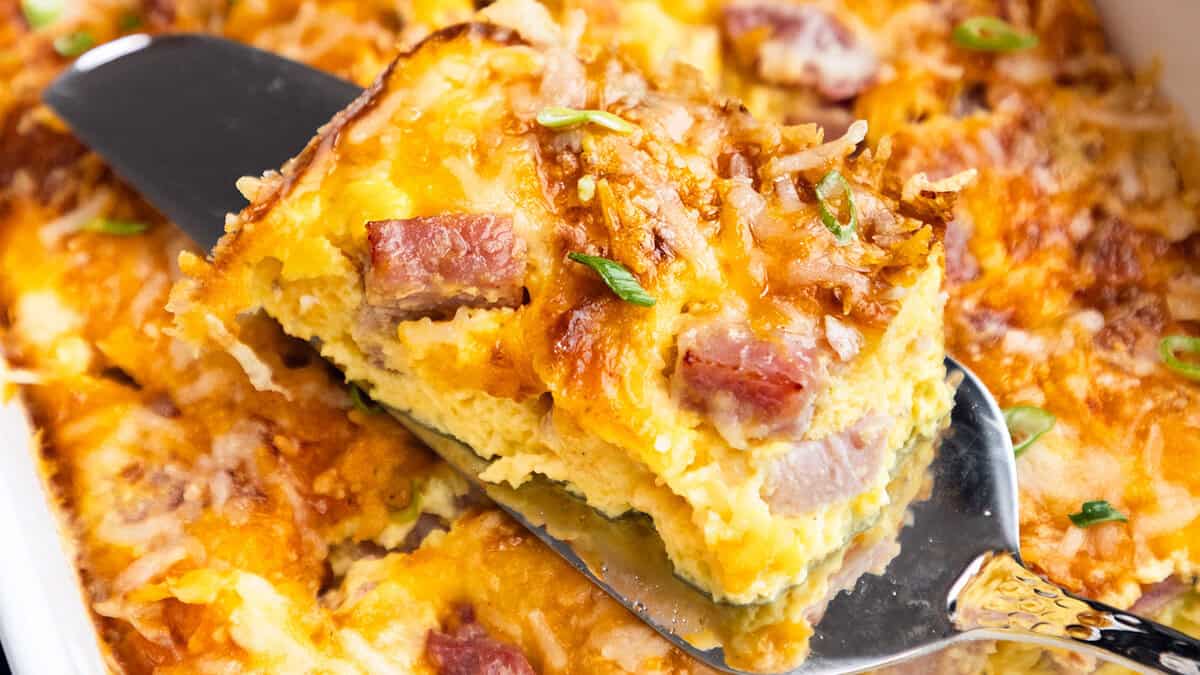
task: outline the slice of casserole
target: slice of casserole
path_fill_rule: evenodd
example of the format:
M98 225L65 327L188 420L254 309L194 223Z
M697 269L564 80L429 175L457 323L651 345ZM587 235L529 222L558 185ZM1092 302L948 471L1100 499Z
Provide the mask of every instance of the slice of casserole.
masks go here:
M560 28L532 2L500 2L485 10L480 21L440 31L397 60L363 96L337 117L283 170L240 185L252 202L230 225L211 262L187 255L172 304L182 333L229 347L262 387L277 387L268 368L238 340L238 314L263 309L293 335L309 340L375 399L467 444L492 463L484 478L519 484L538 473L560 483L608 516L640 511L652 518L680 575L722 601L739 604L769 601L821 570L810 595L820 598L845 551L891 507L887 486L909 469L915 439L935 435L951 404L943 366L941 255L935 226L956 183L884 180L879 154L855 154L866 130L861 122L830 143L815 126L782 127L757 121L735 102L716 102L686 67L647 77L604 48L577 44L578 28Z

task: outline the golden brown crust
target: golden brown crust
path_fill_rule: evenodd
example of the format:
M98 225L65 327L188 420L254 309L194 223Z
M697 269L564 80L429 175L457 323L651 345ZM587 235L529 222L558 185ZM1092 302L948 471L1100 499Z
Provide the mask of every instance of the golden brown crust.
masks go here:
M280 200L288 195L296 178L304 173L317 155L330 150L337 145L339 136L344 128L371 110L377 103L392 72L399 62L410 57L422 48L433 48L437 43L449 41L464 35L504 45L517 45L526 43L515 30L494 24L479 22L470 22L449 26L434 32L392 60L365 91L343 110L338 112L330 122L323 126L299 154L285 165L280 173L282 179L274 178L268 182L271 188L266 195L256 197L243 211L240 217L243 222L256 222Z

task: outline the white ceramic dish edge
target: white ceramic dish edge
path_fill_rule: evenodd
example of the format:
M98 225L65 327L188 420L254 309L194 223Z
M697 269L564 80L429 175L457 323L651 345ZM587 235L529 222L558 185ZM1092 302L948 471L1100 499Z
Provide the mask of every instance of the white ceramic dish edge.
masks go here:
M1195 0L1096 0L1113 48L1135 67L1147 67L1159 58L1162 68L1160 85L1167 96L1189 117L1194 131L1200 129L1200 78L1195 69L1200 60L1200 42L1195 33L1200 24L1200 3Z
M33 426L19 397L15 396L0 405L0 509L0 542L4 542L0 563L0 635L11 670L18 675L49 673L65 675L92 675L106 672L90 613L85 606L81 585L69 547L72 538L60 529L60 523L49 506L51 502L39 470ZM0 377L7 369L0 360Z

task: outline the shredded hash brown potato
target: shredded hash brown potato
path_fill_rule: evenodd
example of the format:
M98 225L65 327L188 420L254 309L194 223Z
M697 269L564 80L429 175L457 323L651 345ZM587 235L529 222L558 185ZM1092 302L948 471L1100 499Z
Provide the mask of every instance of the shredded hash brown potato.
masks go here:
M5 309L4 351L39 428L42 460L77 549L81 583L113 672L455 672L469 655L525 673L703 672L499 513L477 501L454 475L387 418L356 408L340 376L262 317L244 317L238 335L281 391L256 390L235 358L219 350L196 352L172 336L164 306L188 240L124 185L38 102L39 91L70 61L55 51L54 38L86 30L97 43L131 30L214 32L296 58L367 85L400 50L476 11L472 4L444 1L181 0L74 2L54 21L33 30L15 0L0 4L0 299ZM1052 412L1058 422L1018 459L1023 557L1033 567L1073 591L1153 615L1196 635L1200 620L1193 587L1200 562L1200 386L1163 367L1155 348L1164 335L1200 335L1200 171L1193 139L1176 113L1153 92L1153 76L1128 73L1110 53L1089 2L849 0L827 3L666 1L563 0L550 6L558 18L579 7L590 19L582 42L614 49L649 72L681 58L764 120L819 123L835 139L858 118L868 122L867 146L890 149L888 176L926 176L909 189L935 190L940 181L974 168L979 174L957 199L945 230L948 349L983 378L1003 406L1032 405ZM1054 673L1092 670L1096 663L1024 645L999 644L955 650L909 666L916 672ZM959 20L994 14L1041 38L1033 50L997 54L962 50L949 35ZM1086 500L1106 499L1130 520L1078 529L1067 518ZM801 39L819 29L836 36L853 69L834 70ZM148 223L144 234L118 236L88 231L96 216ZM799 71L785 66L800 57L812 65Z

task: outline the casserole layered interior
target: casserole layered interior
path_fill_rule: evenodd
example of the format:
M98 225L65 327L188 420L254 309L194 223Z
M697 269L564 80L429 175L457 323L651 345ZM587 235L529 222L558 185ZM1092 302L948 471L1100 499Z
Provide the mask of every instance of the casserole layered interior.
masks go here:
M65 3L61 13L34 26L16 3L0 4L0 278L6 393L19 392L36 419L40 455L110 670L120 673L453 673L470 657L520 673L708 673L656 635L491 506L474 502L454 475L386 416L357 409L340 373L329 371L312 347L285 336L274 321L252 314L227 325L265 366L279 391L256 389L233 356L211 343L199 352L173 336L173 318L164 309L180 249L201 253L80 145L39 101L42 87L73 59L71 46L133 32L211 31L289 56L366 85L396 56L439 28L471 18L473 3L450 0L367 3L336 0L164 1ZM1033 406L1055 415L1056 423L1017 459L1023 559L1059 585L1196 633L1200 618L1193 582L1200 563L1200 421L1200 387L1165 363L1156 348L1165 336L1200 336L1197 170L1194 139L1179 116L1154 92L1152 74L1131 73L1112 55L1091 2L848 0L844 2L567 0L546 5L560 22L582 9L581 51L617 52L657 78L676 57L697 67L716 91L738 97L758 119L822 125L825 140L839 138L857 118L869 121L867 146L891 143L888 174L942 179L974 167L980 173L957 199L945 233L948 350L980 375L1004 406ZM998 643L951 650L903 668L904 672L1049 674L1095 671L1099 664L1029 645ZM800 622L785 628L766 611L758 624L749 612L740 654L767 668L793 660ZM951 35L963 19L996 15L1041 44L1009 53L963 48ZM1129 519L1078 528L1068 516L1096 498L1107 501ZM863 550L907 496L896 492L878 519L831 559ZM839 584L833 576L792 590L808 598L798 620ZM853 69L832 70L812 41L822 33L839 39L823 44ZM138 223L145 227L106 232L96 219ZM875 193L875 182L849 176L856 187ZM643 284L663 300L652 279L635 270ZM892 482L920 466L907 460Z
M902 208L899 180L885 181L872 153L849 161L866 131L862 123L824 144L816 126L780 127L758 122L732 102L717 102L685 66L657 82L616 56L581 48L534 2L502 2L484 11L477 22L443 29L401 57L367 93L333 121L281 173L242 183L252 204L232 221L210 264L190 257L172 305L186 334L235 346L237 314L263 309L293 335L311 342L379 401L465 443L492 462L483 479L519 485L536 472L558 482L610 517L634 510L651 516L678 573L720 601L738 604L762 603L805 581L811 565L844 548L884 512L889 477L903 470L901 448L935 433L950 404L942 359L941 251L933 230L961 179L911 189ZM595 255L622 265L654 300L651 307L621 298L573 254ZM554 125L539 116L556 109L602 110L620 123ZM269 388L269 374L251 371Z

